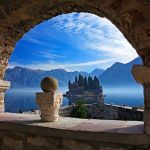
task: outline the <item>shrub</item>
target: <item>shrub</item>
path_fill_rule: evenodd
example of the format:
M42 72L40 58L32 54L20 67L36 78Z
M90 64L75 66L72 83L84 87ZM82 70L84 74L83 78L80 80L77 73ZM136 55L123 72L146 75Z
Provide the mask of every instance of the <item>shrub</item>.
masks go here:
M89 117L88 110L84 104L85 104L84 100L82 99L78 99L80 100L77 100L76 104L76 108L74 110L72 114L73 117L80 118L88 118Z

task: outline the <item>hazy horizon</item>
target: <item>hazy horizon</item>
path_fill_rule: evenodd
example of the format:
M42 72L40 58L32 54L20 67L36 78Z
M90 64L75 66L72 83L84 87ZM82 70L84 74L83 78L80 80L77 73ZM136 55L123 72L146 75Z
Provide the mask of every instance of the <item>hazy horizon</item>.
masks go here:
M93 71L97 69L100 69L105 71L113 65L116 63L118 63L118 62L116 62L109 67L105 69L102 68L93 68L93 70L90 71L82 71L82 70L81 71L78 71L78 70L72 70L72 71L68 71L67 69L64 69L64 68L55 68L56 69L44 70L45 69L37 68L37 69L33 69L28 67L25 67L20 65L20 66L18 65L18 66L8 66L7 69L13 69L17 67L26 68L26 69L31 69L31 70L51 71L51 70L59 70L59 69L62 69L68 72L75 72L75 71L78 71L78 72L87 72L87 73L91 73ZM134 59L126 63L122 63L122 64L126 64L134 60ZM119 62L119 63L121 63ZM138 58L138 57L137 58ZM136 58L135 59L136 59Z

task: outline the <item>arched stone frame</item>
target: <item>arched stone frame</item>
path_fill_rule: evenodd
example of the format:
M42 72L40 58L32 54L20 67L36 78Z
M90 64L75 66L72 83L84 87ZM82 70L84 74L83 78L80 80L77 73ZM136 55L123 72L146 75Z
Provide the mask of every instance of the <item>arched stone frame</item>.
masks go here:
M144 67L134 67L133 73L137 80L140 76L142 80L138 81L143 84L144 88L144 98L145 108L144 115L145 131L150 135L150 82L149 78L150 62L150 1L148 0L20 0L0 0L0 21L1 19L0 28L0 110L2 113L4 106L3 107L4 97L4 92L9 86L9 82L3 81L5 71L8 63L9 57L13 51L15 44L23 35L26 32L34 26L45 20L53 17L63 13L80 12L87 12L95 14L101 17L105 17L111 21L123 34L126 38L136 50L138 54L142 57L144 66L146 66L146 72ZM139 74L138 76L136 72ZM141 73L143 76L141 77Z

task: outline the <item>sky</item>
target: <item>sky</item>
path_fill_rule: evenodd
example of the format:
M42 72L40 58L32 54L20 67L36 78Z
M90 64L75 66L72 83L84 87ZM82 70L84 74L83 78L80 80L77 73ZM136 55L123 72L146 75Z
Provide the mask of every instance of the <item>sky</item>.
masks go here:
M26 68L37 69L48 70L61 68L70 71L83 71L90 72L96 68L106 69L116 62L126 63L139 56L138 55L135 50L125 38L122 33L118 30L116 26L111 23L110 21L105 18L101 18L93 14L87 13L71 13L65 14L44 21L38 25L37 25L24 35L17 43L14 51L10 59L8 68L11 68L17 66L28 67Z

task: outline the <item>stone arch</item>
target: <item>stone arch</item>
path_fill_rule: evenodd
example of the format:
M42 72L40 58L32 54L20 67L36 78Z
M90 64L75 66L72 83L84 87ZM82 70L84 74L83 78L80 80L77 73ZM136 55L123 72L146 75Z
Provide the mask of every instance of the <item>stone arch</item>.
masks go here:
M49 19L53 17L63 13L78 12L87 12L95 14L101 17L105 17L111 21L120 30L142 58L145 66L147 67L149 73L150 61L150 5L150 1L146 0L86 0L82 0L78 1L72 0L28 0L0 0L0 18L1 22L0 27L0 92L1 109L2 108L4 96L2 95L9 85L8 82L3 81L4 75L7 65L10 56L13 51L15 44L23 35L27 31L37 24L38 24L44 20ZM144 87L145 105L145 120L146 128L145 126L146 131L150 133L150 121L146 118L150 118L150 84L149 80L144 81L145 77L143 75L142 79ZM138 69L140 71L144 69Z

